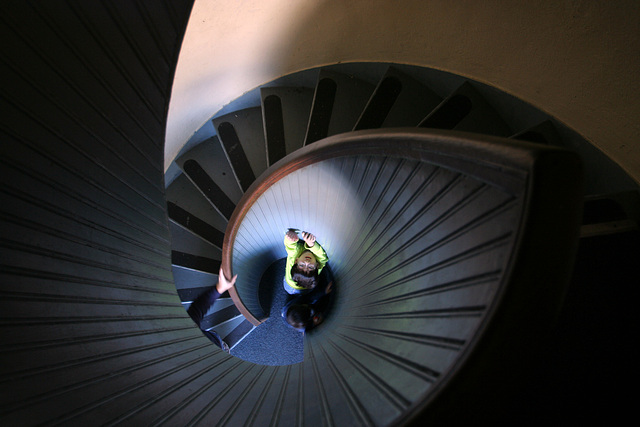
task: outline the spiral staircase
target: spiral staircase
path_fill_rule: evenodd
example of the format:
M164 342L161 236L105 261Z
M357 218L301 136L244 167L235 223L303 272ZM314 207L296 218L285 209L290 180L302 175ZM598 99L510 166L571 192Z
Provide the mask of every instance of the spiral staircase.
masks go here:
M361 130L413 127L473 132L477 135L509 137L562 147L562 139L549 118L537 112L528 113L538 121L526 129L507 124L470 81L430 70L380 64L352 64L302 72L265 85L237 100L196 133L198 141L178 157L167 179L168 212L172 234L172 264L177 290L186 309L196 296L214 284L222 261L224 232L235 210L242 197L261 174L278 161L288 163L298 150L332 135ZM262 200L246 215L243 233L228 240L241 239L242 249L226 265L240 274L235 306L230 297L222 298L205 319L203 329L214 330L227 343L231 351L268 316L260 304L257 290L263 271L283 255L282 231L293 226L314 231L328 250L338 277L351 277L342 285L348 290L353 284L371 281L369 267L383 278L394 273L411 275L436 261L416 260L414 265L402 261L419 253L425 257L448 240L432 242L435 226L453 215L461 215L447 240L467 229L471 233L491 218L498 224L513 214L515 202L505 195L499 196L479 182L473 184L453 173L429 168L418 159L353 155L327 161L270 189L269 202ZM471 274L463 253L474 245L459 246L460 253L449 257L448 268L462 271L451 283L499 282L500 273L491 268ZM386 252L386 246L407 240L393 252ZM359 266L353 274L346 274L348 262ZM275 174L282 179L281 167L273 167L267 174ZM379 74L377 85L356 76L363 75L370 79ZM430 82L442 96L409 73ZM402 156L393 149L383 149L391 156ZM506 245L486 242L489 249ZM273 352L287 351L274 344ZM459 292L460 285L451 287L451 293ZM418 185L415 194L403 194ZM409 297L394 296L399 302ZM516 105L519 110L526 111L526 106ZM420 215L406 217L410 211ZM381 293L382 300L392 297Z
M157 8L145 1L114 4L73 2L3 3L2 100L2 266L1 420L3 425L196 425L388 425L429 421L439 426L490 418L521 382L526 384L561 302L579 227L580 167L570 149L577 151L585 171L586 210L595 209L587 233L602 233L630 225L631 196L599 194L638 189L616 165L556 120L490 87L442 72L388 64L349 64L304 71L263 85L222 110L187 144L165 176L166 192L162 185L162 143L171 79L192 2L164 2ZM305 340L304 363L267 367L232 357L237 344L250 341L266 315L255 294L263 269L282 256L282 231L289 226L313 230L329 252L341 292L328 322ZM235 290L215 306L206 323L230 344L231 356L216 348L196 329L183 308L214 281L219 265L241 275ZM596 178L606 168L609 182Z
M205 328L219 333L234 356L237 344L261 346L262 351L287 352L287 348L252 343L252 336L269 315L259 300L261 277L268 267L285 255L282 243L284 230L290 227L312 230L327 250L340 292L333 314L316 333L305 337L304 361L270 377L267 394L241 422L305 423L314 420L331 425L384 425L405 422L458 375L464 388L471 388L460 371L473 378L475 369L491 371L490 362L472 362L487 356L472 354L482 341L509 342L509 349L494 342L486 352L508 364L507 354L527 361L533 353L532 343L541 344L539 333L553 319L562 298L579 223L578 213L582 198L581 169L572 153L557 148L586 145L582 140L553 119L497 91L449 74L390 64L350 64L305 71L279 79L244 95L212 118L186 146L167 173L167 201L172 233L172 261L176 287L186 309L195 296L214 285L220 265L240 276L232 294L209 312ZM522 114L507 123L487 99ZM284 411L290 399L297 399L297 412ZM500 323L511 324L501 331Z

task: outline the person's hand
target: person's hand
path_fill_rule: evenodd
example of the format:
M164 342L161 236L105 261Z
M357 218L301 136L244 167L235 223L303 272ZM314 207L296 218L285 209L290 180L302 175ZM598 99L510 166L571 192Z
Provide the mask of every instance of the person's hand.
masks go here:
M288 230L286 234L286 238L291 242L294 243L298 241L299 239L299 238L296 232L292 230Z
M218 277L218 282L216 286L216 290L217 290L219 294L223 294L226 291L233 287L235 283L237 278L237 274L230 280L227 279L223 271L222 267L221 266Z
M305 242L309 248L314 246L316 239L316 237L312 234L307 232L303 232L302 235L303 238Z

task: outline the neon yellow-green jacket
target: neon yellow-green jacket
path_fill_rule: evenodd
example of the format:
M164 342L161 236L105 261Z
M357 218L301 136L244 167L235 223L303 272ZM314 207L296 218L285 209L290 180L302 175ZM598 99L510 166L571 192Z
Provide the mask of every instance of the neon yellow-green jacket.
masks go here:
M306 250L308 250L315 256L318 263L318 275L322 270L322 269L328 261L328 257L325 251L319 243L315 242L313 247L308 247L302 238L296 242L290 242L285 235L284 243L287 254L286 268L285 271L285 279L288 285L295 289L301 290L306 288L298 287L297 283L292 280L291 273L291 269L301 254Z

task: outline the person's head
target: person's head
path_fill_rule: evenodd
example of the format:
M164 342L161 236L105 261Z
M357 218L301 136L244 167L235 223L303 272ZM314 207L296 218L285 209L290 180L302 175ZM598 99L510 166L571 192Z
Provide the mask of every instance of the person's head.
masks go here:
M310 306L305 304L295 304L288 308L286 315L286 319L289 324L296 329L300 330L304 330L310 322L312 320L313 312Z
M314 254L309 250L305 250L305 251L301 253L299 257L295 261L295 265L299 271L306 273L312 273L313 271L317 271L318 267L318 263L316 258Z
M296 260L291 270L291 276L293 281L297 283L298 286L307 289L312 289L316 286L318 279L318 264L315 256L309 251L304 251Z

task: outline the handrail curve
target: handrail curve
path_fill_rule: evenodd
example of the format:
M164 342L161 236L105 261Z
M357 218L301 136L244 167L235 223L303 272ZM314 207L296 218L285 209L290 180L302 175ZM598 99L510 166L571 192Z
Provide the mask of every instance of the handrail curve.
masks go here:
M243 220L254 204L270 187L288 175L313 164L329 159L347 156L370 155L412 159L447 168L489 183L513 195L524 188L537 160L551 152L564 162L577 163L576 154L565 150L523 142L488 136L461 132L414 128L398 128L357 131L333 136L306 146L285 157L266 170L248 189L237 205L229 221L225 232L221 266L231 277L234 273L232 258L235 237ZM247 309L236 289L232 288L230 295L237 308L255 326L265 321L265 317L259 317ZM580 178L576 177L575 185L579 186Z

